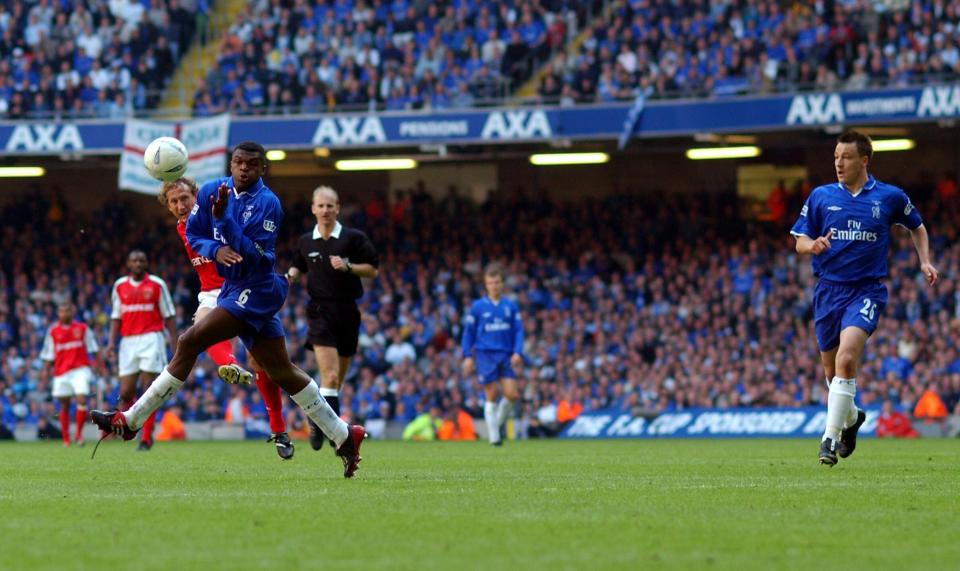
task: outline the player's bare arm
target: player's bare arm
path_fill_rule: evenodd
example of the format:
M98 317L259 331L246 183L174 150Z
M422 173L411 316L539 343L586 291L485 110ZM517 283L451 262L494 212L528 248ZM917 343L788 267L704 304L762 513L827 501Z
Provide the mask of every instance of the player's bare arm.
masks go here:
M920 263L920 268L925 277L928 285L932 286L936 284L939 278L939 273L936 267L932 263L930 258L929 237L925 225L922 224L915 229L910 231L911 235Z
M804 235L797 236L796 250L798 254L805 255L811 254L818 255L831 247L830 241L831 233L829 230L826 235L813 239Z
M111 319L108 337L108 342L105 351L105 355L108 360L113 361L116 356L116 347L118 334L118 330L120 322L118 319Z
M178 334L174 317L170 317L165 320L165 324L167 331L169 341L171 347L175 347L177 343Z
M470 357L466 357L463 361L462 365L462 369L465 376L468 376L473 374L475 366L474 358Z
M511 357L510 361L511 365L515 372L519 372L522 370L523 360L522 356L518 353L514 353Z
M361 263L363 264L353 264L344 260L338 256L330 256L330 261L332 266L335 270L350 273L362 278L376 278L379 272L377 268L371 264Z

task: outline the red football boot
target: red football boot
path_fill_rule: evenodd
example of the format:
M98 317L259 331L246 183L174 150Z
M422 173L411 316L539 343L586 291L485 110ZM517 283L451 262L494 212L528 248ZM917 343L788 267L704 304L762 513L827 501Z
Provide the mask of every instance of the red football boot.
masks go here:
M101 431L103 436L110 434L116 435L126 441L132 440L136 435L139 430L130 428L122 412L118 410L108 411L90 410L90 416L91 422L98 426Z
M351 478L356 471L361 460L359 453L360 447L367 435L364 428L359 425L350 425L348 428L348 437L337 450L337 455L341 457L344 467L344 478Z

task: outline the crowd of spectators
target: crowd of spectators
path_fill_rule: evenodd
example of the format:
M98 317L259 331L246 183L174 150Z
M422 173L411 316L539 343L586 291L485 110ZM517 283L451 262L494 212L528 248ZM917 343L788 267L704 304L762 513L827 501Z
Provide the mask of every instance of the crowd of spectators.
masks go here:
M548 64L538 92L543 100L568 105L581 102L605 102L633 98L642 93L649 97L703 97L779 91L817 91L856 90L881 86L906 86L960 78L960 3L956 0L842 0L815 2L785 2L778 0L675 0L628 0L619 4L609 18L595 20L576 57L560 53Z
M220 41L218 64L198 86L194 100L194 114L206 115L226 110L234 114L319 112L334 108L384 110L463 108L502 98L529 77L533 69L555 51L561 50L599 3L579 0L458 1L438 3L403 0L261 0L249 3Z
M454 190L442 201L415 189L363 204L345 204L343 223L365 230L381 252L381 276L366 286L359 353L342 392L343 414L358 420L395 419L406 422L434 409L436 415L481 415L483 396L476 378L461 375L459 343L463 310L479 293L479 271L489 259L506 265L506 292L522 307L526 333L517 420L535 434L547 434L582 412L606 408L639 413L702 407L822 405L826 394L810 321L812 279L809 260L795 254L787 229L803 198L787 191L785 216L763 223L742 214L733 195L616 196L561 204L515 191L493 196L480 206L458 197ZM167 280L177 308L177 327L186 328L195 305L195 277L166 213L158 209L154 219L139 220L116 202L105 203L93 225L84 216L71 214L60 200L31 199L4 208L0 244L0 419L5 424L51 417L54 407L38 356L45 329L55 320L55 302L72 297L102 342L108 329L110 284L123 273L126 253L137 246L149 252L150 271ZM925 391L936 394L949 412L960 413L960 211L955 182L940 185L953 196L917 189L911 194L931 230L934 258L943 280L931 289L923 284L908 233L898 231L891 254L890 300L876 333L870 340L858 380L860 403L879 406L886 399L910 412ZM213 366L205 357L176 399L183 420L263 419L264 409L256 393L216 381ZM305 285L295 284L281 313L293 360L316 376L312 353L301 347L307 330ZM285 205L288 214L278 247L281 269L286 268L298 234L313 227L306 197ZM116 381L111 376L102 383L107 403L116 399ZM296 407L287 407L293 427L302 425Z
M960 78L960 0L852 0L805 3L770 0L628 0L607 6L600 1L548 0L423 2L407 0L258 0L248 4L220 39L217 65L197 84L193 114L317 113L332 109L389 110L464 108L503 100L545 63L538 91L540 101L564 105L632 99L641 93L649 97L703 97L779 91L829 90L909 85ZM0 116L8 118L122 118L156 106L171 75L198 28L205 33L209 0L11 0L0 2ZM582 44L573 43L581 27L590 25Z
M119 119L133 115L137 111L155 108L179 58L188 48L195 29L195 16L208 5L205 0L10 0L0 2L0 116L11 119L83 118L90 117Z

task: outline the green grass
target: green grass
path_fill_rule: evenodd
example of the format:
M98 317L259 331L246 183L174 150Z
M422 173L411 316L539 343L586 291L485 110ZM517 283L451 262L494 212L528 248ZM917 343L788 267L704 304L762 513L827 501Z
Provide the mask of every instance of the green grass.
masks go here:
M0 569L104 569L180 570L485 569L765 569L949 569L960 561L958 482L960 478L960 443L955 440L884 441L864 440L854 456L831 469L816 465L816 440L653 441L510 442L500 450L481 443L365 443L363 464L355 480L343 480L340 463L327 448L315 454L302 442L293 461L281 463L267 443L161 443L148 454L135 453L133 443L106 442L91 462L91 447L62 449L58 443L0 444Z

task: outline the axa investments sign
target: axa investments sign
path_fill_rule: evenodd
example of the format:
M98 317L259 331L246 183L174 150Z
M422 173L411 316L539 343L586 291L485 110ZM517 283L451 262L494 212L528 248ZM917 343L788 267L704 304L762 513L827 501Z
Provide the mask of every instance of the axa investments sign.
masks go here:
M313 146L347 147L384 144L444 142L449 141L519 141L546 140L554 135L556 118L550 110L498 110L481 113L472 112L457 113L377 115L348 115L324 117L318 122L311 139Z
M798 95L791 99L785 122L789 125L812 125L844 123L850 121L868 121L888 119L914 119L960 117L960 84L952 86L932 86L921 89L912 89L881 92L862 92Z

